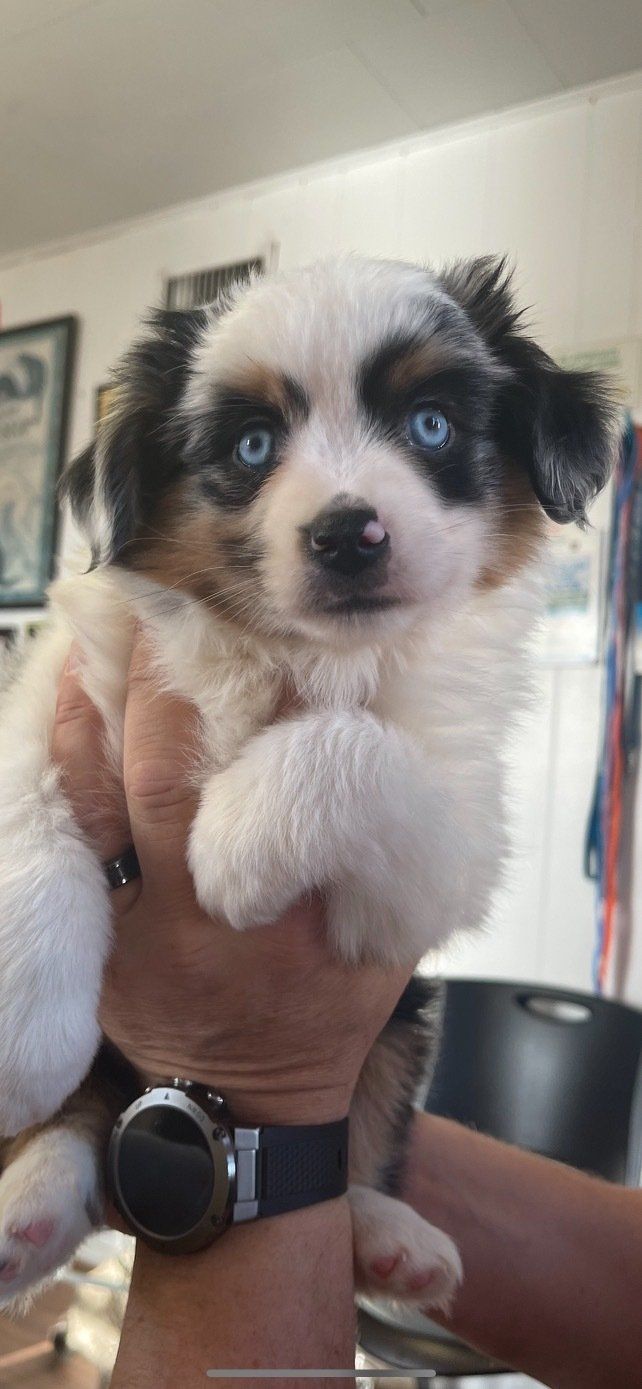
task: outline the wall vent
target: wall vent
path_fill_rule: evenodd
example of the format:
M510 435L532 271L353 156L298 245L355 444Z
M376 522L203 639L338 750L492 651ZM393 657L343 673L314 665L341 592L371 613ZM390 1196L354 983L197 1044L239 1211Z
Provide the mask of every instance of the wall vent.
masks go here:
M248 280L252 274L265 272L265 260L261 256L257 258L171 277L166 282L165 305L168 310L182 310L199 307L214 302L222 292L233 282Z

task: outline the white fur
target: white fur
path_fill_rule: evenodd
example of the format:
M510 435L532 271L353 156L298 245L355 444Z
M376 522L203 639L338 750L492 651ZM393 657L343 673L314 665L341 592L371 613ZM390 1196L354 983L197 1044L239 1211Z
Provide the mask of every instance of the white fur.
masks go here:
M124 684L134 616L144 624L156 648L159 680L193 699L204 715L207 775L191 841L190 859L199 898L209 911L221 911L238 927L269 920L303 891L316 885L326 889L330 928L338 950L347 958L411 959L484 918L504 850L500 744L520 687L521 641L531 597L524 581L471 602L456 621L404 635L396 650L384 645L350 653L291 648L239 637L192 600L123 573L100 571L54 588L55 621L5 699L0 757L0 1131L10 1134L54 1112L88 1069L98 1038L96 1004L109 936L108 903L100 864L76 828L49 757L56 681L73 635L84 649L84 681L106 718L112 752L120 756ZM265 728L285 682L298 693L308 710Z
M77 1133L61 1127L46 1130L29 1144L22 1153L7 1169L0 1181L0 1308L15 1305L27 1292L31 1294L50 1278L59 1266L66 1262L94 1225L101 1205L101 1194L93 1145Z
M213 382L243 374L254 361L279 372L285 366L291 377L307 386L321 407L330 405L333 418L354 423L352 404L353 369L388 337L416 332L425 337L430 333L430 310L452 301L429 269L397 261L373 260L349 254L255 279L249 291L241 284L228 295L231 311L220 317L215 313L195 355L185 406L187 414L210 404ZM462 339L452 348L458 362L473 359L482 339L462 315ZM498 380L507 374L498 361L490 364Z
M108 894L99 862L76 825L51 760L50 749L58 679L69 647L69 631L55 626L40 641L5 701L0 736L0 1129L5 1136L48 1117L83 1078L100 1038L96 1015L101 975L110 935Z

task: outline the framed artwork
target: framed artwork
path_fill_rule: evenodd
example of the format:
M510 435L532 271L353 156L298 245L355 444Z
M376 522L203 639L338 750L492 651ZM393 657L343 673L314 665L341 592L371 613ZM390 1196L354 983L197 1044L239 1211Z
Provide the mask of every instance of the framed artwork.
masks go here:
M53 573L58 524L57 486L64 460L76 320L72 316L28 325L0 332L0 608L42 605L46 589Z

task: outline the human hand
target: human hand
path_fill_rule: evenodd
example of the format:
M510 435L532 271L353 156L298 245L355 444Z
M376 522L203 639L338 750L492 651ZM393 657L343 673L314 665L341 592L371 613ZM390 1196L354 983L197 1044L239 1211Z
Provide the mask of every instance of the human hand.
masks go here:
M186 845L197 802L192 774L199 736L195 708L158 690L142 638L139 633L133 651L126 704L123 788L109 789L108 761L103 751L101 721L72 668L65 671L59 692L53 747L77 819L106 861L134 842L141 867L141 879L114 891L115 946L106 971L100 1013L103 1030L146 1079L177 1075L208 1084L223 1093L237 1122L318 1123L345 1115L363 1061L401 993L410 971L369 965L356 968L334 958L327 945L322 902L318 897L292 907L279 922L240 933L202 913L186 865Z

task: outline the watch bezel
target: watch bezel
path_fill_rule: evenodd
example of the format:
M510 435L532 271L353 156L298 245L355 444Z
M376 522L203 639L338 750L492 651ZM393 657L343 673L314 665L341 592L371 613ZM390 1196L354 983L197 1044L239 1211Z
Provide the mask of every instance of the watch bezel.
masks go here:
M226 1229L232 1218L236 1183L236 1159L232 1132L217 1109L221 1103L218 1097L206 1095L202 1103L175 1082L152 1086L120 1115L113 1128L108 1148L107 1165L111 1198L130 1228L150 1246L166 1252L187 1253L206 1247ZM188 1115L197 1125L204 1137L212 1160L214 1177L212 1198L206 1210L196 1224L179 1235L169 1236L161 1235L143 1225L130 1210L123 1195L120 1182L120 1151L122 1138L130 1122L143 1110L150 1107L175 1108ZM209 1099L212 1105L212 1113L204 1107Z

